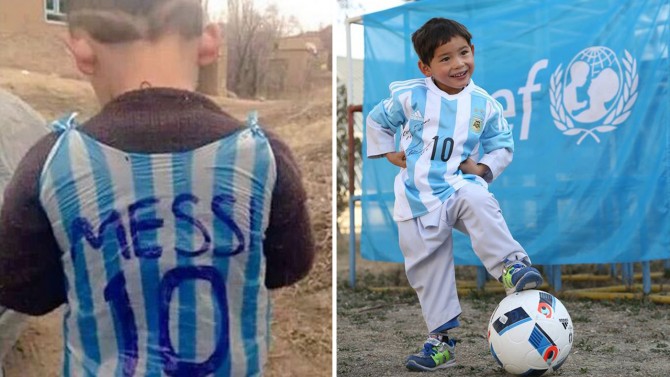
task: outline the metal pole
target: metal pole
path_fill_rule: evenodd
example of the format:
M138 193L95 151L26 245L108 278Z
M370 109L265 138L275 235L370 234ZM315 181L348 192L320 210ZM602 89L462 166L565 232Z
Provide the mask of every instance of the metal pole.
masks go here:
M553 265L552 268L553 282L552 284L556 292L560 291L562 288L562 280L561 269L561 265Z
M547 279L547 283L551 286L553 287L554 283L554 276L553 278L554 266L552 265L545 265L544 267L544 271Z
M347 107L348 135L348 176L349 180L348 182L349 194L351 198L355 193L355 153L354 124L354 112L362 112L362 105L350 105Z
M643 293L648 295L651 291L651 281L650 262L645 260L642 264L643 286Z
M628 288L632 287L634 275L633 277L633 264L631 263L622 263L622 279L624 283Z
M350 194L349 201L349 228L350 226L349 235L349 285L351 288L355 288L356 280L356 243L355 224L355 220L354 209L355 211L354 197Z
M351 289L355 287L356 265L356 247L355 224L355 157L354 126L354 112L358 112L362 111L362 105L351 105L347 107L348 133L348 151L347 158L348 166L349 212L349 222L350 226L349 243L349 280Z
M346 22L347 62L348 67L347 80L347 104L351 104L353 101L353 61L352 57L351 34L351 23L359 23L362 21L362 17L358 17L348 18Z
M486 282L487 281L488 273L485 267L483 266L478 266L477 269L477 274L476 278L477 288L479 290L483 290Z
M353 123L353 110L359 107L362 112L362 106L355 107L351 105L353 101L353 66L351 42L351 24L361 22L363 17L354 17L346 20L347 63L348 67L346 92L347 90L348 132L348 165L349 187L349 222L350 226L349 243L349 284L351 288L355 288L356 272L356 246L355 223L355 200L358 200L354 196L355 187L354 168L354 146Z

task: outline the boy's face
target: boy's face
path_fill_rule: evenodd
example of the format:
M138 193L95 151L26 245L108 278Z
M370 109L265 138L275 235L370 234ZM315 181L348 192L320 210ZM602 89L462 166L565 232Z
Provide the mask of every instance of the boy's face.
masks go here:
M470 45L462 36L455 36L446 43L440 46L435 50L433 58L428 65L419 60L419 68L423 74L434 79L436 86L449 94L457 94L469 83L474 70L474 45Z

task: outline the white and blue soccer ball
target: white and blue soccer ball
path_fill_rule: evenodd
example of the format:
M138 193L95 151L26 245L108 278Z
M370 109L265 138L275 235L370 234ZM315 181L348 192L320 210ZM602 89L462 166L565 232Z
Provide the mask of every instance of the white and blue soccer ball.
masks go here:
M502 366L508 373L525 376L540 376L552 374L566 361L573 344L573 324L569 314L564 306L557 298L550 294L539 290L528 290L509 295L501 301L490 318L488 329L488 340L491 354L498 364Z

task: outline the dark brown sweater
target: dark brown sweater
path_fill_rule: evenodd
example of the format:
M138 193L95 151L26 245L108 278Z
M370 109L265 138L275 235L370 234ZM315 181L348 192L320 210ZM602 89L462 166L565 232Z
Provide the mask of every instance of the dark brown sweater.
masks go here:
M23 159L5 191L5 200L0 216L0 304L20 312L36 315L47 313L64 303L66 299L64 272L61 263L62 252L55 239L48 219L39 201L39 177L47 157L57 138L57 134L53 133L46 136L33 146ZM151 88L125 93L106 105L98 114L79 127L81 131L99 141L122 151L140 153L171 153L193 150L229 135L244 126L203 95L186 91L163 88ZM306 194L302 184L300 171L287 146L270 132L266 132L276 160L277 179L272 198L269 226L265 234L264 248L267 264L265 284L268 288L277 288L292 284L304 277L312 266L315 250L306 203Z

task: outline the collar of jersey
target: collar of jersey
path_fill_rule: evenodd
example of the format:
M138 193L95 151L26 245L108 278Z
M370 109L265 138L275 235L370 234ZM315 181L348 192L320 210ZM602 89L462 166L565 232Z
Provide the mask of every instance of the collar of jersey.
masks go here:
M473 80L471 79L469 83L462 91L458 93L453 95L449 94L438 88L434 82L433 83L432 77L426 77L425 79L427 87L433 92L448 100L456 100L464 96L468 95L474 89L475 85Z

